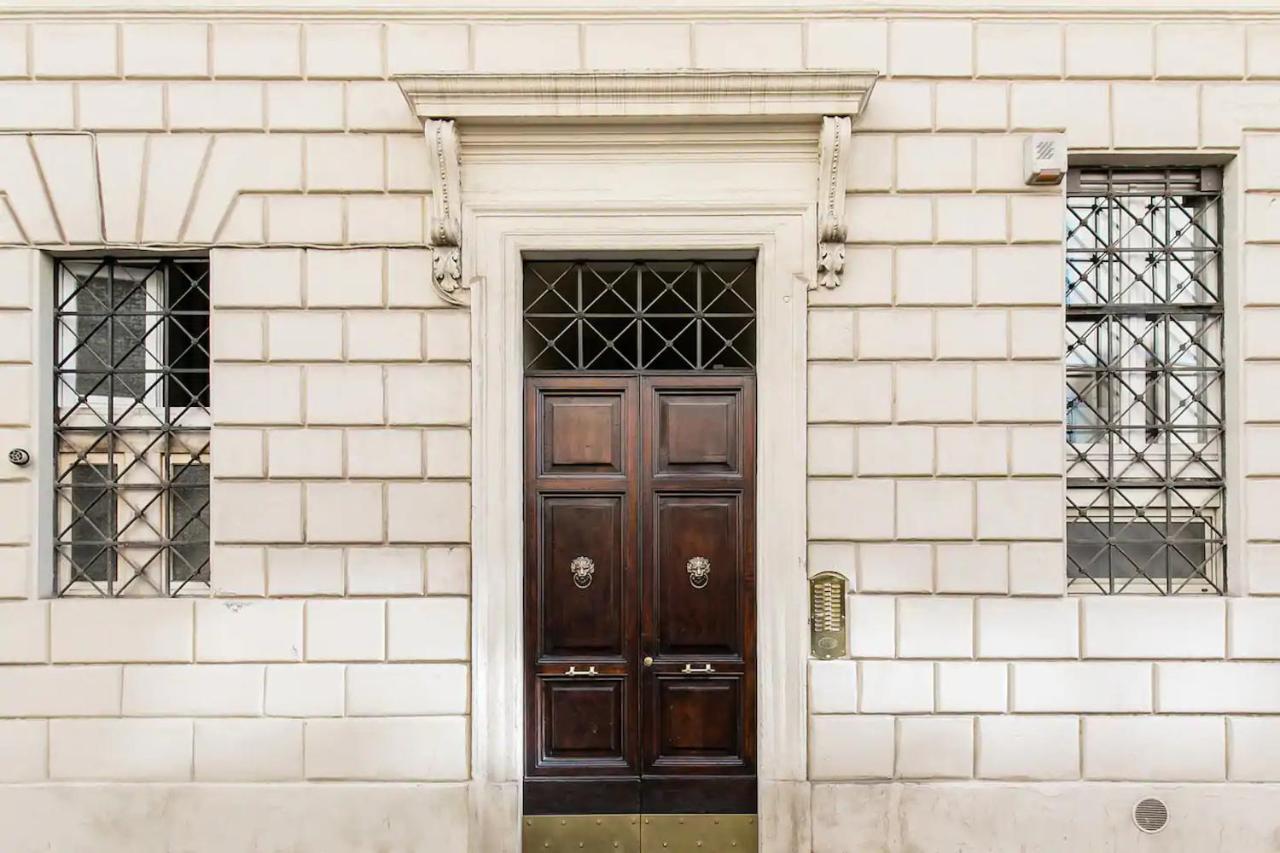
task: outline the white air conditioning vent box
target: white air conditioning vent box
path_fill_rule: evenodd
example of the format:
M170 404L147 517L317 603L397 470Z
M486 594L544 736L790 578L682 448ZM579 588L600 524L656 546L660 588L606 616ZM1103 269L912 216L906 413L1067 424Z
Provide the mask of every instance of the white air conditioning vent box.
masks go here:
M1028 135L1024 141L1024 177L1026 185L1056 185L1061 183L1067 171L1067 154L1064 136L1060 134L1046 133Z

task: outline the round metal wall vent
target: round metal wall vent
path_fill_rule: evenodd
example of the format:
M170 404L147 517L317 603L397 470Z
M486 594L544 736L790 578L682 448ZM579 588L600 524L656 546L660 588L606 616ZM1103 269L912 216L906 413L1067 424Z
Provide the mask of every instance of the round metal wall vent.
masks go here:
M1143 832L1153 834L1161 831L1167 826L1169 819L1168 807L1162 800L1153 797L1143 799L1136 804L1133 811L1133 819L1137 827Z

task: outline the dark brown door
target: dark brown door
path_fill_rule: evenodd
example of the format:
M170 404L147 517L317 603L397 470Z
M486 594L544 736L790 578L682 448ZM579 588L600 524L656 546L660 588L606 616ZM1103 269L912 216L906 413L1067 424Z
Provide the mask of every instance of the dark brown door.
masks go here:
M527 720L525 814L755 812L754 381L750 374L705 374L530 376L526 387L526 586Z

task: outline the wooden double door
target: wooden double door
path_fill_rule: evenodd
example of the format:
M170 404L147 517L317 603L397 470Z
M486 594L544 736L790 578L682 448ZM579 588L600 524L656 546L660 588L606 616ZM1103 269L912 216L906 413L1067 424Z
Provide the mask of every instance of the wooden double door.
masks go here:
M755 814L756 808L755 535L755 404L753 375L718 371L683 374L542 374L526 379L526 559L525 563L526 727L525 815L669 814Z

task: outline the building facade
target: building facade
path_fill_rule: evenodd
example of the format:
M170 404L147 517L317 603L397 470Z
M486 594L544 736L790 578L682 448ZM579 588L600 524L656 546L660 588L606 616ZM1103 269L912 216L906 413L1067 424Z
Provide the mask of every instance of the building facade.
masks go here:
M627 844L654 844L640 816L732 815L746 845L769 851L1273 850L1280 822L1280 6L1268 2L676 3L355 4L307 2L80 4L11 0L0 12L0 657L0 848L7 851L519 851L551 817L625 815Z

